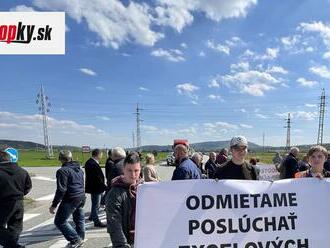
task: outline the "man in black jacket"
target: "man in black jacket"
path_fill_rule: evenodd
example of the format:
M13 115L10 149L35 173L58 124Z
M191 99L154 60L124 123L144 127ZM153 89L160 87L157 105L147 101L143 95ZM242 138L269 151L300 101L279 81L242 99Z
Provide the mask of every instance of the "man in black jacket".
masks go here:
M52 214L54 214L58 204L60 203L55 218L54 223L68 241L69 241L68 248L82 247L84 243L85 233L85 227L84 212L83 208L85 203L84 178L84 174L78 162L72 161L72 153L69 151L60 151L59 156L59 160L62 164L62 167L56 171L57 187L56 192L51 206L48 211ZM75 225L75 228L67 221L72 214Z
M25 247L18 244L19 236L23 228L23 217L24 213L23 196L27 194L31 190L32 186L30 177L26 171L15 163L10 162L10 155L5 151L1 150L0 153L0 245L6 248L12 248Z
M118 176L123 175L124 165L124 160L126 156L126 153L124 149L120 147L116 147L111 150L111 157L113 161L113 164L109 166L108 172L107 175L107 183L109 190L111 187L111 182L114 178Z
M100 149L94 149L92 152L92 156L85 164L86 185L85 189L86 193L91 194L91 208L90 219L92 219L95 227L106 227L106 224L100 221L98 216L99 210L102 194L106 188L104 175L100 166L99 162L102 157L102 153Z
M283 161L280 167L280 177L281 179L294 178L296 172L298 172L298 162L297 157L299 153L299 148L295 147L292 147L289 154Z

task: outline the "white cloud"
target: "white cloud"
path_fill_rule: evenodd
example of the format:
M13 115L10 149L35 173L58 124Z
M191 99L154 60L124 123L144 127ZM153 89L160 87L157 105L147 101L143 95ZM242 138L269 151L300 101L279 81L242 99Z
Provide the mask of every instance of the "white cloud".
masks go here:
M36 11L34 8L26 6L27 5L20 5L16 6L10 9L10 11L17 12L32 12Z
M201 57L205 57L206 55L204 51L200 51L199 56Z
M190 102L194 105L198 105L198 102L194 100L193 100Z
M329 52L325 52L323 55L323 58L326 59L330 60L330 51L327 51Z
M50 117L48 117L48 130L50 135L51 143L61 145L66 144L79 146L85 143L96 146L102 144L108 144L110 138L115 138L101 129L100 129L93 125L85 124L81 124L72 120L61 120ZM16 113L4 112L0 112L0 135L3 139L20 140L24 140L43 143L42 122L42 115L27 115ZM121 144L119 140L112 139L114 143L118 142ZM70 137L68 138L68 133L70 133Z
M327 66L323 65L324 66L317 66L311 67L310 66L309 71L323 78L325 78L329 79L330 77L330 70Z
M220 86L220 85L216 78L213 79L212 78L208 85L209 88L219 88Z
M279 53L279 48L267 48L265 53L263 54L258 54L248 49L246 50L245 51L241 57L244 59L248 58L254 60L273 60L277 58Z
M255 114L258 118L265 119L269 118L265 115L258 113L256 114Z
M251 125L244 124L240 124L240 127L250 129L254 127Z
M152 18L150 13L152 10L147 4L130 1L126 6L121 1L115 0L100 0L96 3L86 0L72 0L74 1L60 0L55 1L49 0L33 0L33 4L38 7L45 10L50 10L65 11L68 16L80 23L84 20L86 22L89 29L97 34L103 46L109 47L110 46L117 50L122 44L129 42L134 42L143 45L152 46L160 39L164 37L164 34L151 30L152 22Z
M207 47L216 51L220 53L224 53L224 54L228 55L230 54L230 50L229 46L226 46L219 43L220 44L215 44L214 41L208 40L206 43L206 45Z
M292 36L283 37L282 36L281 41L284 46L284 49L289 50L293 49L295 46L296 45L300 42L301 36L299 35L294 35Z
M150 91L150 89L140 86L139 89L141 91Z
M96 116L96 118L104 121L110 121L111 119L109 117L105 116Z
M152 56L165 58L165 59L170 61L173 62L180 62L185 61L185 58L183 56L183 52L177 49L173 49L167 50L160 48L159 49L153 50L151 53Z
M250 66L248 62L240 62L236 64L232 64L230 65L231 71L231 72L240 71L247 71L249 70L249 66Z
M305 78L298 78L297 80L298 84L299 82L301 86L312 88L319 83L315 81L306 80Z
M141 129L144 131L149 132L155 132L160 130L157 128L157 127L149 125L141 125Z
M87 75L94 76L98 75L95 73L97 72L95 72L92 70L88 68L80 68L79 70L83 73Z
M198 97L195 93L198 89L199 91L199 87L196 86L190 83L183 83L185 84L180 84L176 85L177 92L182 95L185 95L195 100L199 99L198 98ZM193 104L197 104L197 102L195 101L194 100Z
M193 16L194 12L203 13L210 19L218 22L224 19L233 18L245 17L249 9L253 6L257 4L257 0L216 1L212 0L185 0L181 1L165 0L157 0L155 4L139 1L128 1L126 4L119 0L98 0L97 4L87 0L74 0L70 1L64 0L32 0L33 5L43 10L60 11L65 11L67 15L79 23L86 22L89 30L96 33L102 45L107 47L111 47L117 49L122 45L128 42L132 42L147 46L153 46L156 42L164 37L164 34L159 31L155 31L159 25L171 27L180 33L184 27L191 24L195 20Z
M315 110L315 112L297 111L294 111L296 112L290 112L290 118L291 117L293 119L297 119L309 121L315 120L317 118L318 114ZM286 112L282 113L276 113L275 115L280 117L283 118L287 118L289 113L289 112Z
M240 112L245 113L247 112L246 109L243 108L239 110Z
M97 86L96 89L100 91L105 91L105 88L101 86Z
M219 95L210 94L208 97L208 98L213 100L217 100L221 99L221 96Z
M170 26L179 32L181 32L184 27L192 23L194 19L192 12L199 12L203 13L210 19L214 21L219 22L224 19L232 18L245 17L248 11L252 6L257 4L257 0L247 0L225 1L203 0L193 0L195 1L187 0L178 1L172 0L157 0L162 5L155 8L155 10L158 15L156 21L158 24Z
M239 92L244 93L255 96L263 96L265 92L276 88L280 84L280 80L277 79L268 73L252 70L253 71L239 72L235 74L222 76L222 80L227 86L236 88Z
M305 104L306 107L311 107L309 108L317 107L317 105L315 104L307 104L309 103Z
M185 43L181 43L180 46L185 49L187 48L187 44Z
M230 47L235 47L244 46L246 45L244 41L240 38L236 36L235 36L230 39L225 41L226 44Z
M273 66L271 67L266 70L266 72L271 73L287 74L288 74L288 71L282 67L280 66Z
M330 25L328 24L324 24L324 23L320 21L318 22L304 23L300 23L300 24L297 29L300 30L302 30L304 32L310 32L319 33L324 43L327 47L330 47Z

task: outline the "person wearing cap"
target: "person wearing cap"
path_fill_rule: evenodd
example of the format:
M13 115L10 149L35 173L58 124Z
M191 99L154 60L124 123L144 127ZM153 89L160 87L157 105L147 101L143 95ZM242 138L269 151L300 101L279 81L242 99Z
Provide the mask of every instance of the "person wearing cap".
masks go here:
M174 151L175 160L177 165L178 165L174 171L172 176L172 180L177 180L196 179L201 179L202 177L201 171L193 161L189 159L188 154L188 150L187 146L180 144L175 146Z
M257 173L255 167L246 162L245 158L247 154L248 143L246 138L243 136L236 136L231 139L230 144L230 150L232 154L232 158L217 168L215 172L215 179L228 179L253 180L257 180Z
M52 204L49 209L50 214L54 214L57 207L59 204L54 221L55 226L59 229L69 243L66 247L71 248L83 247L84 244L85 232L84 205L86 200L84 186L84 174L78 162L72 160L72 153L67 150L59 152L59 160L62 164L61 168L57 170L56 174L57 184L57 189ZM75 228L69 223L69 217L72 215Z
M26 247L17 243L23 228L23 219L24 211L23 196L29 193L32 187L31 179L27 171L17 165L17 163L11 162L11 158L10 154L3 150L0 150L0 245L6 248L13 248Z

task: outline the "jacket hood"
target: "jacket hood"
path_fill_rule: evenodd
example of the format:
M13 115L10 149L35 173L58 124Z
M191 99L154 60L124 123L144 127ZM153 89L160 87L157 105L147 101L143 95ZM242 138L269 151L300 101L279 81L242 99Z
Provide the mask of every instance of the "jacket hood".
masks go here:
M16 163L9 162L5 161L7 162L0 162L0 166L1 170L5 172L10 175L11 175L15 174L18 169L18 167Z
M75 161L70 161L72 162L67 162L62 165L62 167L69 167L75 171L77 172L78 171L81 169L80 166L79 162Z

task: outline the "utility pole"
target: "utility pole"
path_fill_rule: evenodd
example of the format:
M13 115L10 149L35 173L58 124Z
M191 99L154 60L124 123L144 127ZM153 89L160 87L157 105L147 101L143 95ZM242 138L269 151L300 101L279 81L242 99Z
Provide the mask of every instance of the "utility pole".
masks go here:
M291 120L290 113L288 113L288 118L284 120L286 120L286 126L283 128L287 128L287 132L286 145L286 151L289 151L291 146L290 141L290 136L291 124Z
M136 147L139 152L141 149L141 124L142 120L140 116L141 115L140 111L144 109L139 108L139 104L137 102L137 106L135 114L136 116Z
M265 152L265 133L263 131L263 152Z
M48 133L48 118L47 114L48 112L49 114L51 105L48 97L44 93L43 85L41 85L40 91L37 95L37 99L36 102L38 106L39 104L39 111L42 116L43 128L44 139L44 143L46 151L46 158L49 159L54 157L53 150L52 146L50 142L50 137Z
M133 143L132 144L132 148L135 148L136 147L135 142L135 134L133 130L132 135L132 139Z
M325 90L323 87L320 99L319 112L319 123L318 132L317 143L318 145L322 145L323 143L323 130L324 124L325 106L325 101L326 97L325 94Z

